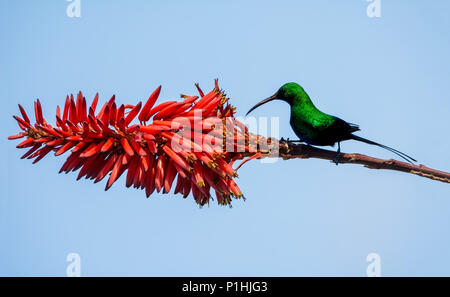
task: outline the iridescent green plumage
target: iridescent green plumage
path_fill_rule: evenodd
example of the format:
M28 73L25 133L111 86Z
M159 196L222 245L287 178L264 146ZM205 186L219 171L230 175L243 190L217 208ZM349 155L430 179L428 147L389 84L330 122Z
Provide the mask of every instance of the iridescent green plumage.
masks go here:
M409 162L416 160L401 152L389 147L355 135L352 133L360 130L358 126L347 122L337 117L325 113L316 108L308 95L301 86L296 83L291 82L285 84L272 96L260 102L250 109L247 115L256 108L270 101L278 99L286 102L291 106L290 124L293 130L300 140L310 145L327 146L332 146L338 143L338 156L340 152L340 142L351 139L382 147L398 155Z

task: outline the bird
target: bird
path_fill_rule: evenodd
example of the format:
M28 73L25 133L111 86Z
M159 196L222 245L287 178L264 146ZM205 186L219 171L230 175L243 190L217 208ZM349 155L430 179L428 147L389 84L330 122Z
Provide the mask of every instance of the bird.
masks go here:
M410 163L417 162L415 159L397 150L387 146L359 136L353 133L360 131L359 126L345 121L338 117L323 112L316 107L302 86L294 82L290 82L281 86L275 94L259 102L250 109L245 116L247 116L255 109L264 104L274 100L279 100L287 102L290 106L290 124L294 132L300 140L290 142L296 142L300 141L313 146L333 146L338 145L336 157L334 161L337 165L341 157L340 142L348 140L353 140L380 147L393 153Z

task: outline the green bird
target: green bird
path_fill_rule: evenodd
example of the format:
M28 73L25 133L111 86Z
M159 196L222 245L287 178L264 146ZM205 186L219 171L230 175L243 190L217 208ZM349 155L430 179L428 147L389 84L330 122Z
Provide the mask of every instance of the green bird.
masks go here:
M275 94L268 98L263 100L258 103L248 111L247 115L256 108L268 102L275 100L281 100L286 102L290 105L291 111L290 120L290 124L293 130L298 137L300 141L309 145L322 146L334 146L337 142L338 146L335 163L338 164L340 156L340 142L347 140L354 140L381 147L392 152L410 163L417 161L409 156L399 151L392 148L358 136L352 133L360 130L358 125L347 122L337 117L325 113L316 108L309 96L299 84L291 82L283 85Z

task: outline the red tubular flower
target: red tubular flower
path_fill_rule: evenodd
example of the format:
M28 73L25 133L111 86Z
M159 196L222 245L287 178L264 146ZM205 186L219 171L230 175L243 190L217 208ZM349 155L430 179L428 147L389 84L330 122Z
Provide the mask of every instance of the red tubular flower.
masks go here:
M235 108L228 104L228 97L219 89L217 79L214 90L206 94L196 85L201 97L181 95L183 102L169 101L155 105L161 90L161 85L152 93L144 105L140 102L135 105L117 105L114 95L96 114L96 109L99 97L97 93L89 109L84 95L80 91L75 99L73 95L67 96L62 115L58 105L56 115L56 127L51 126L43 117L41 102L37 100L34 104L36 122L33 126L23 107L18 105L22 117L14 116L23 132L9 137L9 140L25 138L16 148L30 148L21 158L34 159L34 164L53 151L57 157L71 150L70 154L59 172L79 171L78 179L84 177L97 183L109 175L105 190L109 189L126 170L126 186L144 189L148 198L154 191L168 193L173 188L175 194L180 193L186 198L191 192L198 205L208 204L211 198L210 189L214 190L219 205L230 205L232 198L241 198L243 194L233 179L237 175L232 166L233 162L243 158L242 150L238 152L223 150L230 142L232 147L247 150L255 144L249 143L248 127L233 118ZM131 124L137 118L140 124ZM221 130L214 129L222 123ZM223 144L217 144L222 136ZM176 178L176 187L171 187ZM152 123L147 123L153 116ZM186 128L185 123L192 126Z

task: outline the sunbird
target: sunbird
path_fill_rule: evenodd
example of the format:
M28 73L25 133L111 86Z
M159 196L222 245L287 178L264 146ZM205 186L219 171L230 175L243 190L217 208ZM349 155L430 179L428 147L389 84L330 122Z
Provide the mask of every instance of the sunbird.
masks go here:
M291 111L290 118L290 124L295 134L299 137L299 141L303 142L309 145L322 146L333 146L338 143L337 155L334 161L337 165L341 156L340 151L340 142L347 140L354 140L381 147L392 152L410 163L417 161L413 158L395 149L358 136L352 133L360 131L358 125L347 122L335 116L323 112L316 108L309 96L299 84L291 82L281 86L275 94L259 102L248 111L247 115L256 108L268 102L275 100L281 100L287 102L290 106Z

